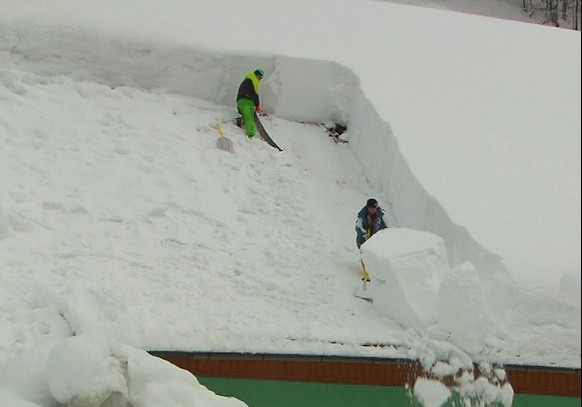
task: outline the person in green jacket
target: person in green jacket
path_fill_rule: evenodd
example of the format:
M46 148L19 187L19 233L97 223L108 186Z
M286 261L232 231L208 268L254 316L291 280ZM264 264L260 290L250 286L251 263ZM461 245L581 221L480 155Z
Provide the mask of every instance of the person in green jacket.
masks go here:
M237 99L237 110L242 116L242 118L237 118L237 123L241 128L244 123L246 135L250 138L254 137L256 133L256 126L254 118L255 112L259 113L262 111L259 97L260 83L264 75L264 71L262 68L258 68L252 72L247 73L238 90Z

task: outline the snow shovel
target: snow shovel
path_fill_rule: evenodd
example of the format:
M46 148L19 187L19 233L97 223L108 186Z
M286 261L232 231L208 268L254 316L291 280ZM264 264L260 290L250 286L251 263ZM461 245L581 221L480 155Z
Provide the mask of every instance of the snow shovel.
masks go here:
M362 281L364 281L364 288L366 283L371 281L370 276L367 270L366 264L364 263L362 255L362 251L360 249L360 259L362 267Z
M356 287L353 294L356 297L365 300L369 302L373 302L373 299L367 291L367 283L371 281L367 268L363 260L361 249L360 251L360 259L362 267L362 287L360 288Z
M217 128L219 135L219 136L216 143L217 148L232 153L234 153L234 149L232 141L224 135L224 132L221 125L219 121L217 121Z

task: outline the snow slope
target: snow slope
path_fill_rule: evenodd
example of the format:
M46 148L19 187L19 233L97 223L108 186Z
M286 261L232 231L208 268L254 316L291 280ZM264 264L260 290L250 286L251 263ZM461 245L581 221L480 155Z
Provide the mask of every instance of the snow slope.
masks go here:
M176 1L161 9L154 3L59 2L1 2L0 49L2 61L0 128L3 184L0 194L0 320L0 366L7 366L12 356L54 346L73 334L88 338L99 335L137 348L414 357L454 364L450 359L569 366L580 366L580 34L535 26L383 3L351 1L329 2L200 2L194 10L188 2ZM393 230L374 239L379 248L364 247L373 274L400 280L405 302L424 289L426 302L397 316L393 303L366 303L351 295L359 284L359 258L354 246L354 215L372 194L388 211ZM233 156L215 148L217 122L234 118L233 97L244 73L260 64L267 72L262 91L267 127L284 151L280 154L259 140L247 141L231 123L223 126L236 147ZM341 122L348 125L347 144L335 144L320 127L296 121ZM400 248L407 261L385 254L395 233L409 231L416 237ZM423 288L400 263L419 270L425 259L446 267L420 271L432 284ZM483 308L467 307L475 297L454 295L466 289L480 298ZM487 322L488 330L475 330L473 316ZM420 232L434 235L424 247ZM256 24L240 27L241 15ZM443 353L443 338L452 338ZM368 347L369 342L392 346Z

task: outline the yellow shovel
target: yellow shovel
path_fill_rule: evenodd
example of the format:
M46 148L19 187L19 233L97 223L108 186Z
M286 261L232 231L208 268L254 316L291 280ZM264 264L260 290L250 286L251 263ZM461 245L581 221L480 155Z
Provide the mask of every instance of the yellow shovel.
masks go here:
M367 268L363 260L362 256L362 252L360 249L360 257L362 268L362 288L357 287L354 291L353 295L358 298L365 300L369 302L373 302L373 299L367 291L367 283L371 281L370 277L367 271Z
M362 268L362 281L366 282L370 282L371 280L369 273L368 273L366 265L361 255L361 250L360 252L360 257Z

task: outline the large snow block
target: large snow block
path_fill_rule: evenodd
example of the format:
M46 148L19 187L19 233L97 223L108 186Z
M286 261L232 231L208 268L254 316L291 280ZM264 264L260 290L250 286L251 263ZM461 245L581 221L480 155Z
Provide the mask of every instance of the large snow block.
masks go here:
M431 233L403 228L390 228L378 232L362 246L363 256L371 276L370 291L373 297L374 306L382 313L406 327L410 326L416 329L423 329L437 321L437 301L441 279L450 269L446 250L443 239Z
M471 262L465 262L453 268L441 281L440 290L437 302L437 309L439 321L434 330L446 333L450 342L471 354L477 354L485 344L487 336L495 327L491 318L487 311L484 289L479 278L478 272Z

